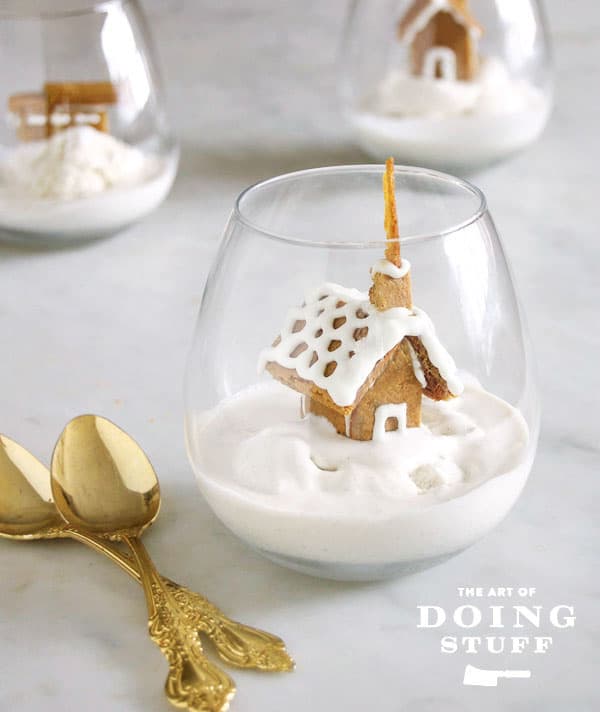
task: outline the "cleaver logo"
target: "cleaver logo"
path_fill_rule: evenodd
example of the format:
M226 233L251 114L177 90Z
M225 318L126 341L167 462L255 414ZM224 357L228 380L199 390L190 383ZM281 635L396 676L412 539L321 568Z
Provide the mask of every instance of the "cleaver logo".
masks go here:
M464 654L469 656L483 654L488 658L502 655L505 660L508 655L517 662L525 654L530 653L535 656L545 655L554 645L554 630L574 628L576 619L574 607L565 603L548 606L535 603L536 589L531 587L458 587L458 603L451 610L439 605L419 605L417 628L436 629L448 634L441 635L439 642L440 653L445 655ZM469 686L496 687L500 679L529 679L532 672L517 663L514 669L493 669L467 664L464 671L463 684Z
M532 673L528 670L492 670L482 669L466 664L463 680L463 684L469 686L479 686L496 687L498 683L498 678L530 678Z

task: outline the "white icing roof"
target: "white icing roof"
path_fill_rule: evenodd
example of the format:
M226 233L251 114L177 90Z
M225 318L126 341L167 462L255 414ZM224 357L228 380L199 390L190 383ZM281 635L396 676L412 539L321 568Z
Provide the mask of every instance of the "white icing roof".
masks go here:
M412 43L417 34L426 27L429 22L438 12L443 11L447 12L453 16L459 23L466 24L467 17L459 12L450 0L429 0L423 3L423 8L420 13L416 13L413 19L404 28L402 34L402 39L408 43ZM481 36L482 32L481 28L475 24L468 24L469 30L477 36Z
M419 336L427 351L431 362L437 367L452 393L458 395L462 390L462 384L457 376L455 363L437 338L433 324L425 312L415 307L411 310L404 308L396 308L380 311L370 302L367 294L332 283L327 283L307 294L305 305L288 310L282 332L274 344L260 353L259 366L262 371L268 362L274 362L285 368L295 369L300 377L327 391L334 402L341 407L352 405L360 388L370 375L378 361L403 340L405 336Z

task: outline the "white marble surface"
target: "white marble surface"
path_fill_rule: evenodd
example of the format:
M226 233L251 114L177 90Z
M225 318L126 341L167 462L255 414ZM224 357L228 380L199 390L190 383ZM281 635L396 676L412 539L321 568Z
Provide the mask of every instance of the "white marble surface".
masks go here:
M337 123L333 62L346 2L244 0L146 0L168 78L170 111L184 147L181 171L170 198L151 218L114 239L60 252L0 248L0 325L3 336L0 381L0 428L46 460L64 423L75 414L94 410L116 420L143 444L161 476L165 506L159 523L146 537L161 570L214 598L232 616L281 633L298 661L297 673L278 677L236 672L239 691L232 708L238 712L322 710L416 712L531 712L591 712L600 708L597 674L599 581L598 576L598 284L597 196L599 102L597 97L600 12L594 0L548 1L557 67L557 105L546 135L531 151L475 177L485 191L519 283L538 354L544 401L543 429L538 457L528 487L509 518L481 543L443 566L391 583L358 586L319 581L278 568L246 549L214 519L195 488L182 439L182 372L206 272L235 195L242 187L261 178L300 167L364 161ZM142 593L117 569L76 543L0 543L0 711L166 712L163 658L147 638ZM515 664L505 656L440 655L439 632L416 629L418 604L458 605L458 585L535 586L539 605L566 603L576 606L576 629L554 632L554 648L546 655L523 654L520 666L532 669L532 680L501 681L499 688L468 688L460 684L465 662L500 668Z

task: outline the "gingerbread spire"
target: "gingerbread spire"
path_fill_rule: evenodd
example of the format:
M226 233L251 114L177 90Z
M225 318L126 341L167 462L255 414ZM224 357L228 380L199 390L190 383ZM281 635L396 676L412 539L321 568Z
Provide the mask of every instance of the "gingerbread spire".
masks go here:
M387 240L394 240L394 242L388 242L385 252L385 258L398 267L401 267L401 261L395 192L394 161L391 157L386 160L386 170L383 177L384 207L384 224Z
M395 193L394 162L393 158L388 158L386 162L386 168L383 180L384 203L385 207L384 222L386 237L385 259L379 261L371 268L373 283L369 295L371 303L380 311L396 307L412 308L412 299L410 273L410 264L401 258Z

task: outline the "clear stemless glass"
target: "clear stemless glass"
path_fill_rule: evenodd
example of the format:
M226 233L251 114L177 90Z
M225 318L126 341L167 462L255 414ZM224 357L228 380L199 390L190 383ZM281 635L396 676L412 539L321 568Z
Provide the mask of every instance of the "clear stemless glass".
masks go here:
M552 89L549 44L541 4L536 0L354 0L349 13L340 58L340 95L344 114L360 147L379 161L392 154L402 162L461 172L466 172L499 160L526 147L541 134L550 112Z
M108 0L100 2L81 0L6 0L0 8L0 100L4 107L4 121L0 122L0 240L33 244L61 245L111 234L145 216L162 202L174 181L179 153L165 115L162 91L146 23L137 0Z
M466 388L462 396L440 404L423 397L423 427L385 433L383 440L359 442L338 434L323 417L307 415L301 396L259 368L260 356L287 324L301 341L319 338L319 329L296 311L314 303L305 294L315 288L335 294L334 284L363 291L368 311L369 268L382 260L387 244L383 230L382 166L326 167L279 176L249 188L238 197L206 286L187 367L185 428L188 453L201 491L218 517L240 538L276 562L318 576L356 580L382 578L430 566L468 547L501 521L521 493L533 460L538 434L538 400L525 325L501 243L480 191L462 180L426 169L397 167L395 172L402 259L410 262L415 305L425 310L433 321L441 343L454 358ZM340 362L352 338L352 330L328 347ZM334 310L361 296L347 289Z

